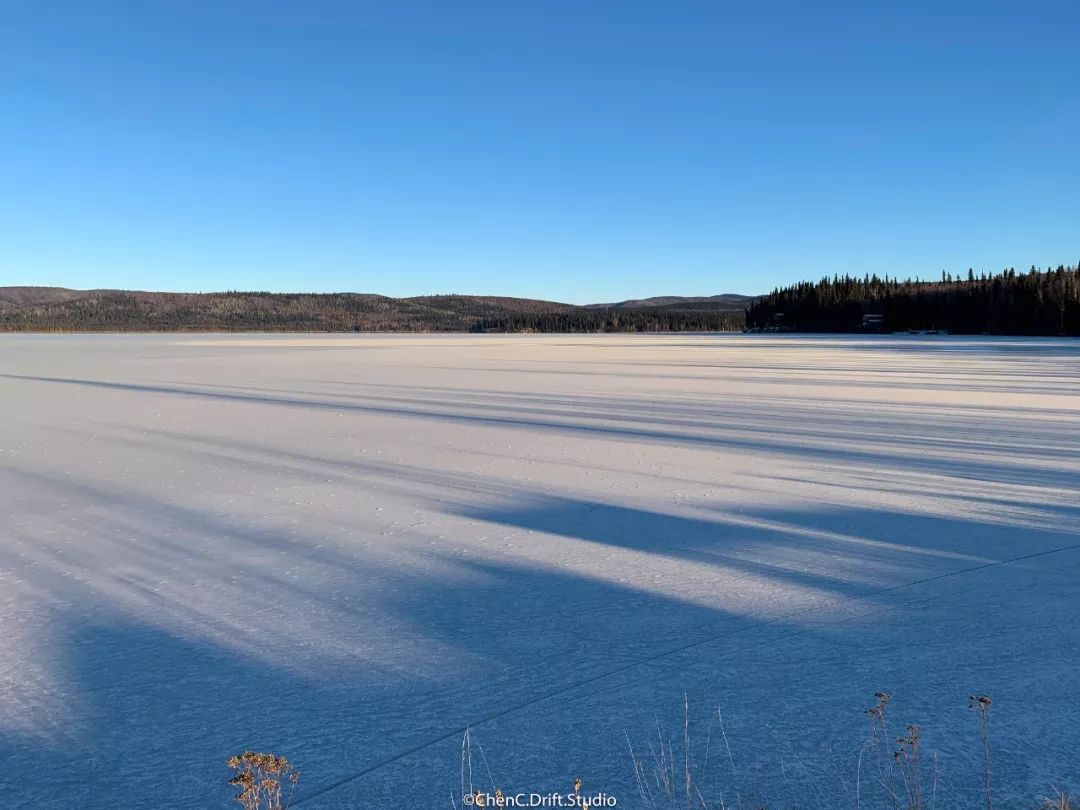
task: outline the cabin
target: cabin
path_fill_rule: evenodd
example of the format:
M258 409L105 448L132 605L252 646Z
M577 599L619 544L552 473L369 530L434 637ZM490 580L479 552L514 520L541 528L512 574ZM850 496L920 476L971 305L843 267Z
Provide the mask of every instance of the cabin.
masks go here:
M882 331L884 327L884 314L864 314L862 317L862 324L861 326L864 331Z

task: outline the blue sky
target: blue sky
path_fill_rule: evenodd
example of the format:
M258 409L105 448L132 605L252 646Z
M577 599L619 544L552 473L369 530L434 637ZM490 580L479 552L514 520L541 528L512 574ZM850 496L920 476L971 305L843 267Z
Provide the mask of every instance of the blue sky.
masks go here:
M504 294L583 302L665 294L756 293L786 282L845 272L921 276L1077 261L1080 256L1080 3L1070 2L639 2L635 0L518 0L411 2L228 0L6 0L0 7L0 283L180 290L349 290L401 295L447 292Z

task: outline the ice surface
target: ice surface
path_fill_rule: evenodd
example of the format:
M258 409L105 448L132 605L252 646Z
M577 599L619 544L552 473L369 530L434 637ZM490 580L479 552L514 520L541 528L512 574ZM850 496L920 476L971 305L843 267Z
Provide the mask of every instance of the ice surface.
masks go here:
M874 690L892 690L894 727L917 721L939 763L938 807L976 806L981 793L976 724L965 705L969 692L989 692L997 807L1025 806L1054 785L1080 787L1080 591L1080 343L1033 339L723 336L8 336L0 337L0 789L6 808L228 807L226 757L247 747L286 754L302 768L299 808L446 807L460 780L461 728L473 727L475 784L517 791L566 790L575 777L638 807L626 742L644 747L658 723L681 741L684 694L699 765L719 706L734 756L711 754L701 789L711 796L799 800L802 807L852 807L859 751Z

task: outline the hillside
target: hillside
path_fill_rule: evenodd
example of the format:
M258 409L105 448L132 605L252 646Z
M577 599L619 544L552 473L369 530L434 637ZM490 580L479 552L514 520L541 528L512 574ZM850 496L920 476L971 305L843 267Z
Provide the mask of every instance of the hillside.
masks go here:
M106 292L101 290L85 291L54 287L14 286L10 287L0 287L0 310L11 308L60 303L92 294Z
M449 295L396 298L370 294L348 293L306 294L252 292L180 293L28 287L0 287L0 331L143 331L420 332L512 331L517 332L648 331L729 331L743 328L743 309L665 304L633 306L629 303L584 307L549 301L487 296Z
M661 296L642 299L634 299L613 303L605 303L586 305L590 308L601 309L639 309L643 308L688 310L699 311L720 311L741 312L757 297L738 294L722 294L711 296Z

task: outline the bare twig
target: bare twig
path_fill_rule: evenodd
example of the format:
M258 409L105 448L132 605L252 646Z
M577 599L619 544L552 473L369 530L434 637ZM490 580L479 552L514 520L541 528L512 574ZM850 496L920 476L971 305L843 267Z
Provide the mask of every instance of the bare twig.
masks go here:
M989 737L989 713L992 702L989 696L984 694L974 694L969 697L969 708L977 713L983 752L983 784L987 810L992 810L990 758Z

